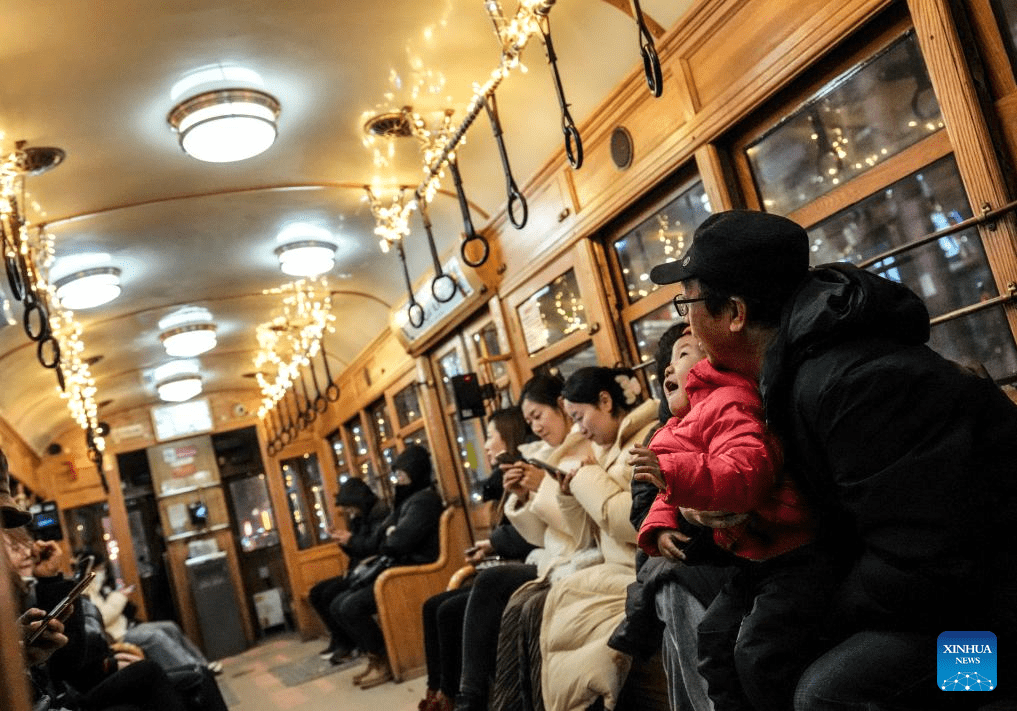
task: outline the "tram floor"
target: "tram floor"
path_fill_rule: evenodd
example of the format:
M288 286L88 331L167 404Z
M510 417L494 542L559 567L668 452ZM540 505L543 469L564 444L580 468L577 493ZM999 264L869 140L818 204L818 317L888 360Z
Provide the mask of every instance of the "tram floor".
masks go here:
M353 684L352 678L366 665L366 661L319 677L298 685L287 687L271 670L302 660L314 661L326 642L320 639L303 642L295 633L274 636L239 655L222 660L224 671L218 679L224 698L232 711L332 711L338 707L346 711L376 711L381 708L390 711L409 711L416 708L426 689L426 677L421 677L398 684L390 682L369 690L361 690Z

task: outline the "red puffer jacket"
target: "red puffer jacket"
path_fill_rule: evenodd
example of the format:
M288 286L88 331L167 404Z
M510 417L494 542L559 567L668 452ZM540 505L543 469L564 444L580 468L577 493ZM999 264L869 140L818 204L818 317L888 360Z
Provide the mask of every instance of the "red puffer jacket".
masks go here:
M731 528L714 530L714 540L720 546L741 557L753 560L765 560L803 545L813 539L813 521L790 480L783 475L780 445L764 424L762 404L756 384L744 376L728 371L719 371L704 359L689 372L686 389L692 409L684 418L671 418L653 437L649 446L657 455L668 487L656 499L639 532L638 545L650 555L660 555L656 545L657 531L663 528L678 528L679 506L702 510L714 510L752 514L745 523Z

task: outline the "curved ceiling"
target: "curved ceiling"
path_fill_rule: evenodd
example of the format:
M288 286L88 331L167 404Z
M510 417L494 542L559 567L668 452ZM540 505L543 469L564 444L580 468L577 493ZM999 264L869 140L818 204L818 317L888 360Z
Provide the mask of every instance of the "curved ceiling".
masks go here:
M391 308L405 297L403 278L396 256L380 252L362 185L373 184L381 191L421 182L423 162L415 139L377 139L369 146L363 128L366 117L408 105L432 122L448 107L461 117L474 89L497 66L501 47L480 0L377 3L309 0L293 3L264 0L152 3L129 0L36 0L0 7L0 149L6 155L18 141L64 149L67 159L53 171L26 178L28 220L53 235L57 268L86 253L103 253L122 271L122 296L107 305L76 313L104 414L157 401L151 371L168 360L158 337L158 320L182 305L204 306L218 325L218 347L199 358L206 391L251 388L256 327L279 313L280 297L262 293L291 279L280 272L274 249L295 224L326 232L338 248L335 268L327 275L339 326L325 344L337 372L387 326ZM639 62L636 31L625 1L563 0L553 7L550 25L572 114L580 124ZM200 91L236 85L239 80L207 79L209 69L242 78L241 85L271 93L281 104L278 139L266 153L238 163L201 163L182 152L166 118L175 103ZM15 302L0 326L0 360L7 386L0 391L0 414L38 453L59 433L73 426L52 374L37 365L34 348L20 328L21 306ZM559 147L558 106L542 45L535 41L522 53L527 72L513 72L496 91L506 144L520 185ZM497 149L484 119L475 123L458 155L478 226L503 205L504 185ZM443 190L430 207L439 252L451 251L459 238L461 221L453 191ZM692 1L642 0L644 13L663 28L672 27ZM405 244L412 277L427 271L431 259L417 222ZM11 302L6 283L0 293Z

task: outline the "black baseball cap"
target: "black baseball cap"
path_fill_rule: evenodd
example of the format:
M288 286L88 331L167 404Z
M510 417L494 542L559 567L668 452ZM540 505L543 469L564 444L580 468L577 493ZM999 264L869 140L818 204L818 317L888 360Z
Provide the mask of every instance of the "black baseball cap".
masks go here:
M681 259L656 265L649 274L654 284L663 285L696 278L709 285L740 296L785 299L790 295L809 271L809 239L804 229L796 223L781 216L763 212L743 210L731 210L713 214L696 229L692 244Z

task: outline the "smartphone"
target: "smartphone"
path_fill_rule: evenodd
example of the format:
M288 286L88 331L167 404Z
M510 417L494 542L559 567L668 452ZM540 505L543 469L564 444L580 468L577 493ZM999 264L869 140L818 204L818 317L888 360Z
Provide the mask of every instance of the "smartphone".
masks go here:
M75 585L60 602L41 619L41 624L32 634L27 641L28 646L35 643L40 638L47 628L49 621L62 615L67 609L72 604L81 596L90 582L94 579L95 575L94 571L89 570Z
M540 468L547 472L557 480L560 481L566 476L566 473L559 469L551 465L536 459L530 458L526 458L522 461L528 462L527 463Z

